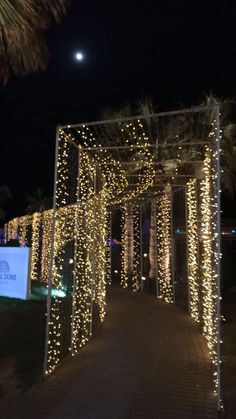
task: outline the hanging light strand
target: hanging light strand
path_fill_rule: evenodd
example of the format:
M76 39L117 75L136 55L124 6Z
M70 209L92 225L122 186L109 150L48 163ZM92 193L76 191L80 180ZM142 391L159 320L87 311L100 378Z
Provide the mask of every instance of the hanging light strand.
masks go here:
M159 291L158 298L162 299L168 303L173 303L173 288L171 274L171 269L170 265L171 261L171 219L170 221L171 214L171 210L170 206L171 204L170 195L168 192L164 192L157 200L157 210L156 214L157 216L156 220L157 224L157 245L158 253L157 251L158 271L158 283Z
M186 192L187 194L187 236L188 258L188 275L189 293L190 315L196 322L200 322L199 303L199 283L198 260L198 233L197 210L197 185L195 179L191 179L187 184Z

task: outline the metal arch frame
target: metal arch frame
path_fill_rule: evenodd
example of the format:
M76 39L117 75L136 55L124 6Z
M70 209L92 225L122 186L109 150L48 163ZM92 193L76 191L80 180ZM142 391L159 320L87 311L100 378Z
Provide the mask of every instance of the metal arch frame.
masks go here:
M191 137L187 142L178 138L173 143L162 122L163 118L176 117L176 122L179 115L188 115L188 114L200 116L203 112L215 110L216 105L199 106L181 110L167 112L153 113L146 115L131 116L127 117L83 123L64 124L60 125L60 130L66 134L69 132L72 133L76 142L81 145L83 144L84 150L88 151L103 150L115 150L119 155L119 150L124 152L128 150L139 148L143 148L143 144L142 146L133 143L132 147L126 144L127 138L131 139L134 134L129 131L133 123L147 122L145 121L150 120L154 121L155 131L155 138L148 133L148 144L146 144L146 149L151 148L158 149L159 147L164 148L171 146L175 147L179 145L183 146L204 144L204 141L199 141ZM103 145L93 147L89 147L84 143L84 139L91 135L93 139L101 137L103 141ZM117 132L113 126L115 124L122 129L117 137ZM181 120L179 125L184 128L186 125L186 120ZM138 131L135 131L135 135L139 136ZM120 160L124 160L122 156L119 156ZM135 130L139 127L134 124ZM130 122L129 126L124 124ZM81 131L85 132L83 137ZM123 131L123 129L128 129L128 131ZM87 128L88 132L83 131Z
M45 378L47 375L48 355L48 351L49 331L50 325L51 303L51 295L52 281L53 263L54 245L55 231L56 215L57 195L56 197L57 185L57 181L58 175L57 164L59 152L59 127L57 127L56 133L55 156L54 179L54 192L53 203L52 226L52 236L50 254L50 258L49 279L48 284L47 307L47 317L46 321L45 342L44 365L43 370L43 374Z
M169 111L157 113L153 113L145 116L144 115L140 115L131 117L117 118L108 120L97 121L93 122L75 123L63 125L59 125L60 130L61 129L70 128L74 128L88 126L96 125L105 124L117 123L125 121L130 121L131 119L135 120L139 120L144 119L147 117L153 117L170 116L188 113L197 113L206 111L213 110L220 105L214 104L211 105L197 106L190 108L179 110Z
M215 104L210 106L204 106L170 112L166 112L148 115L149 118L153 117L172 116L182 114L202 112L211 110L215 112L217 128L217 145L216 149L217 161L217 183L216 187L217 195L216 202L217 200L217 217L218 245L217 286L217 299L216 303L217 321L217 375L219 384L217 398L217 406L220 411L221 406L220 393L220 268L220 190L220 124L219 105ZM87 126L97 126L103 124L122 123L120 122L131 121L145 120L145 116L141 115L140 116L123 118L105 121L100 121L83 124L62 125L57 128L56 160L57 163L58 149L59 131L74 128L83 128ZM211 140L207 141L190 141L186 143L182 143L152 144L146 148L155 149L159 147L178 147L178 145L187 146L202 145L200 146L208 145L212 148ZM141 147L137 146L107 146L102 148L100 147L82 147L71 140L70 142L83 152L101 149L112 150L128 150ZM51 250L51 272L52 270L53 246L54 240L53 240L55 225L56 201L56 186L57 170L55 164L54 202L53 209L52 245ZM45 353L47 352L48 328L48 324L50 313L51 304L50 297L48 297L47 310L48 316L47 323L46 336ZM130 165L135 163L122 161L120 165ZM145 199L145 193L151 194L150 190L142 194L142 199ZM164 176L164 178L175 178L179 176L177 175L172 176ZM184 177L191 177L191 175L181 175ZM189 161L187 163L195 162L196 160ZM162 186L160 185L152 185L155 187ZM185 185L175 185L181 187ZM46 365L47 360L45 360L45 367Z
M217 232L218 236L217 245L218 258L217 271L217 281L216 285L217 289L216 314L217 328L217 343L216 347L217 355L217 375L218 382L217 403L217 407L219 412L222 408L221 393L221 347L221 337L220 339L221 331L221 214L220 184L221 180L220 177L221 172L220 167L220 143L221 139L220 130L220 109L219 104L216 109L216 167L217 177L216 184L217 196L216 200L217 206Z

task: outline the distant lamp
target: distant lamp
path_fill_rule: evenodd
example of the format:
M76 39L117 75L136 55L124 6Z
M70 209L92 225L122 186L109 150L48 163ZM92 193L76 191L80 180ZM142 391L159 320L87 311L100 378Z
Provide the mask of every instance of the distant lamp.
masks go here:
M51 296L54 297L65 297L66 295L66 294L63 290L57 289L52 289L51 292Z

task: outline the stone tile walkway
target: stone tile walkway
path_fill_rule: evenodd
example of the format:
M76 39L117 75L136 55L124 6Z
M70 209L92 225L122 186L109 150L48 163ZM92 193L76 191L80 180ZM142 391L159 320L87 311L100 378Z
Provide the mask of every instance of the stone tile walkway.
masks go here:
M109 296L106 320L98 334L83 348L78 356L68 361L50 378L37 384L19 398L0 419L151 419L173 418L185 419L205 419L216 418L215 403L213 396L211 363L208 356L205 344L195 324L177 307L163 303L148 295L136 295L124 289L112 288Z

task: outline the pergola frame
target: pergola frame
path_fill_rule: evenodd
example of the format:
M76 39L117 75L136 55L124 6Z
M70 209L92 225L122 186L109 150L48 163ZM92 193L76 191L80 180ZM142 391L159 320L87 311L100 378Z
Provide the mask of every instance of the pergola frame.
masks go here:
M175 302L174 281L174 250L173 209L172 198L176 187L185 191L186 239L188 250L188 300L190 316L202 325L214 366L214 376L217 407L221 409L220 382L220 177L220 114L218 104L184 110L90 123L59 126L57 130L55 164L54 202L51 216L51 254L48 268L49 288L47 306L47 322L44 371L46 376L53 372L68 354L75 355L91 336L98 322L105 318L106 286L110 281L111 271L111 255L110 244L103 239L110 237L111 225L111 207L132 208L131 215L135 237L130 245L126 243L126 215L123 219L123 259L132 253L134 270L127 271L123 262L123 286L128 286L131 279L134 291L143 291L142 270L142 205L152 201L151 214L155 231L154 246L156 277L156 295L167 302ZM64 282L68 297L63 301L52 293L53 288L60 290ZM15 232L16 223L14 219L8 226L8 238ZM73 270L66 272L64 267L69 256L73 263ZM199 301L199 286L204 302ZM38 230L38 218L34 215L35 222ZM164 266L163 261L166 257L169 262ZM197 263L201 259L201 272ZM196 171L201 165L201 175ZM177 167L170 167L174 161Z

